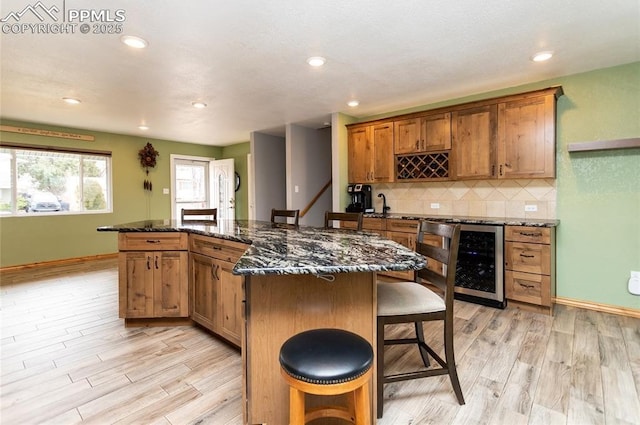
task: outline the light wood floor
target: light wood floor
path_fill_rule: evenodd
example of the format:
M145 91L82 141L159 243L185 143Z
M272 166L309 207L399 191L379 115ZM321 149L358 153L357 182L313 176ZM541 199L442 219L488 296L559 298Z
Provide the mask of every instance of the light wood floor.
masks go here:
M115 260L100 260L80 266L56 267L41 273L32 271L1 274L1 340L0 423L5 424L215 424L242 424L240 353L197 327L153 328L125 328L117 315L117 266ZM457 301L455 349L466 405L458 406L447 378L439 377L385 385L385 415L377 424L640 424L640 320L560 306L554 318L515 309L499 310ZM419 355L396 346L388 351L386 368L396 370L419 363ZM434 346L441 331L437 327L425 329ZM409 331L405 326L388 330L399 334Z

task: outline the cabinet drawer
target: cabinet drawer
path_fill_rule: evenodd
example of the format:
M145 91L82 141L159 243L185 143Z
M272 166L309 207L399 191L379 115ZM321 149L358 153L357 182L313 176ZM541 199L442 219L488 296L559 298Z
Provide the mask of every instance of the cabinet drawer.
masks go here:
M534 273L546 275L550 275L551 258L550 245L514 242L507 241L505 244L505 269L529 273Z
M509 299L549 307L551 306L550 287L550 277L537 274L525 273L507 270L505 273L505 283L506 297Z
M549 244L551 241L551 229L544 227L511 226L505 226L505 240L510 241Z
M128 232L128 233L118 233L118 246L120 251L143 251L166 250L187 250L188 246L188 234L180 232Z
M400 232L417 234L419 228L420 222L417 220L390 219L389 219L387 219L386 227L388 231Z
M373 218L363 217L363 230L385 230L385 220L380 218ZM340 228L347 229L351 229L355 230L357 227L357 223L352 221L340 221Z
M235 264L241 255L242 256L248 247L247 245L241 243L218 238L191 234L189 238L189 243L190 251L196 253L230 262Z

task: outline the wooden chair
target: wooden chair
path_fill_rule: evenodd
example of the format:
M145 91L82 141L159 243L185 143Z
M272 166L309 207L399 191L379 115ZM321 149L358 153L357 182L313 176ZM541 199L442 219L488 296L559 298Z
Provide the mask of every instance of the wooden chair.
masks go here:
M325 328L308 330L292 336L282 345L279 356L282 376L290 388L290 410L289 425L302 425L320 418L338 418L357 425L370 425L371 407L369 395L369 382L372 375L373 350L370 344L362 337L346 330ZM343 407L332 404L305 409L305 394L313 394L319 396L347 395L347 406Z
M274 227L280 227L299 228L299 209L293 210L284 210L272 209L271 214L271 222ZM289 222L289 218L293 218L293 223ZM279 219L284 219L283 221Z
M209 209L184 209L184 207L181 211L181 222L197 221L201 222L206 221L217 221L217 208ZM185 216L190 216L188 217L195 216L199 218L185 219ZM204 218L209 217L211 218Z
M356 223L355 226L355 230L362 231L363 217L363 213L359 212L360 213L352 212L346 213L338 212L326 211L325 216L325 221L324 228L328 229L333 227L333 222L336 221L352 222ZM346 228L352 228L351 226Z
M454 319L453 314L454 287L460 232L460 224L448 224L423 221L418 234L416 251L426 257L428 262L437 261L447 265L439 272L426 268L416 272L415 281L403 282L377 282L377 393L378 419L383 415L383 385L387 383L448 374L459 404L465 404L456 369L453 340ZM384 375L384 346L416 343L426 369L429 367L429 355L434 359L439 367L390 375ZM440 320L444 322L444 360L425 342L422 322ZM385 324L414 323L415 337L385 340ZM443 237L443 244L437 247L423 242L427 233ZM437 294L422 283L427 282L443 290L443 295Z

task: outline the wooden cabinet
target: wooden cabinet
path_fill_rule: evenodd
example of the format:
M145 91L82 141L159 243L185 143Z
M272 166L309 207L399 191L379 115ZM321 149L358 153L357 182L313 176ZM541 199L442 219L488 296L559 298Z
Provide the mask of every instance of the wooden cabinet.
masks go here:
M417 220L391 219L386 219L386 237L410 249L415 251L416 247L416 240L420 222ZM414 280L415 276L415 272L412 269L407 271L392 271L381 273L385 275L407 280Z
M433 114L404 120L394 121L394 155L407 154L446 150L451 149L451 113L445 113Z
M387 123L383 124L371 125L350 128L348 134L349 183L372 183L393 182L394 171L393 146L393 127L392 123Z
M349 182L356 183L397 182L486 179L555 178L555 131L556 99L563 94L562 87L551 87L546 89L440 108L428 111L408 114L365 123L349 125ZM392 158L385 160L383 156L391 140ZM382 142L375 144L376 154L372 142L375 138Z
M191 316L194 321L228 340L239 347L241 343L241 337L243 325L243 316L242 312L244 296L243 291L244 277L233 275L232 270L239 257L246 251L246 245L231 241L198 235L191 235L189 240L191 253L191 285L192 307Z
M187 235L182 233L131 232L133 233L119 233L119 316L126 319L149 318L165 318L188 317L189 313L188 292L188 268Z
M457 111L452 114L452 153L454 166L453 177L458 180L481 179L489 179L496 176L496 145L497 123L497 105L488 105Z
M555 229L543 227L505 226L505 286L506 296L508 300L524 304L542 312L552 313L552 301L555 296Z
M497 157L499 178L555 178L555 111L556 105L554 93L548 95L522 99L498 104L498 148Z

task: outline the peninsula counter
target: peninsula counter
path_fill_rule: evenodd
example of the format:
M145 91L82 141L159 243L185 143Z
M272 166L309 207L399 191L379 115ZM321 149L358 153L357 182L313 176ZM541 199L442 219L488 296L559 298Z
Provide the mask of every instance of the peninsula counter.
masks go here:
M246 251L240 255L229 273L245 279L241 295L242 320L240 343L243 361L243 410L245 424L286 424L288 420L288 388L280 375L278 357L279 349L286 339L295 334L310 329L328 327L350 330L366 338L376 349L376 272L415 270L425 267L425 259L413 251L373 233L346 230L303 227L298 229L274 228L269 222L249 221L219 221L215 223L182 224L171 221L148 221L121 225L101 227L98 231L117 231L124 235L149 231L156 235L165 232L186 233L190 239L189 250L196 246L190 241L225 241L237 248L246 246ZM190 278L190 297L194 297L194 275L192 258ZM199 300L190 298L189 303L191 313ZM375 382L371 382L371 400L375 400ZM190 252L191 257L201 255ZM375 405L371 416L375 418ZM309 399L311 405L316 401Z

